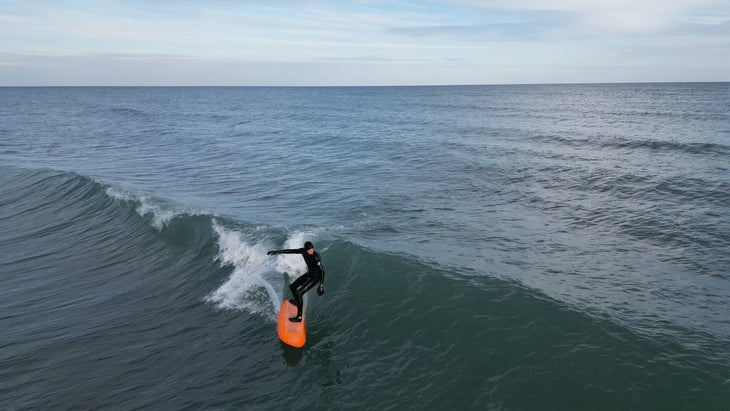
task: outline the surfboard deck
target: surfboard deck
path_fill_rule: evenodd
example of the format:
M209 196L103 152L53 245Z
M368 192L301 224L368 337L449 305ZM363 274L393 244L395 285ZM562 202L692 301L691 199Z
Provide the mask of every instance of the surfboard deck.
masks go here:
M285 299L281 306L278 319L278 334L281 341L288 345L298 348L302 347L305 343L306 339L305 314L302 314L302 321L297 323L289 321L289 318L297 315L297 307Z

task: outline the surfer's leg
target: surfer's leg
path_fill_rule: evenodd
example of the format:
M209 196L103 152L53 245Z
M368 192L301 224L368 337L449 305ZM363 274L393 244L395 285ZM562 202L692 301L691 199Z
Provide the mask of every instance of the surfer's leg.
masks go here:
M306 283L309 277L305 274L296 279L293 283L290 284L290 290L291 290L294 302L295 305L300 306L301 304L301 296L298 292L298 289Z
M311 276L307 276L308 278L306 282L299 287L296 291L295 298L298 303L297 306L297 318L301 318L303 311L303 295L308 291L312 289L318 282Z

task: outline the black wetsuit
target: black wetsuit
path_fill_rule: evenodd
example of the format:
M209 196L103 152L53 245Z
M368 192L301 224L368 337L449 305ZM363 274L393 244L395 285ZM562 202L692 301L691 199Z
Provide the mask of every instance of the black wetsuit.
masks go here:
M308 272L295 280L290 286L294 300L298 308L297 313L297 317L301 317L303 310L303 294L310 290L321 281L322 285L324 281L324 271L319 253L315 251L310 255L303 247L299 249L294 249L278 250L274 253L289 254L301 254L306 262Z

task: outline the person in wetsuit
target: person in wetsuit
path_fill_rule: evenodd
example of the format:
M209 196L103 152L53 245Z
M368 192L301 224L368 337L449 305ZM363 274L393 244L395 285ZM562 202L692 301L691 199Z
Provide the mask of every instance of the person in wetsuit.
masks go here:
M297 306L297 315L288 319L293 322L301 322L303 310L303 295L319 283L319 287L317 292L321 297L324 293L324 271L319 253L315 251L313 244L309 241L306 241L303 248L295 249L274 250L268 251L267 255L282 254L301 254L306 262L308 272L295 280L290 286L294 299L289 302Z

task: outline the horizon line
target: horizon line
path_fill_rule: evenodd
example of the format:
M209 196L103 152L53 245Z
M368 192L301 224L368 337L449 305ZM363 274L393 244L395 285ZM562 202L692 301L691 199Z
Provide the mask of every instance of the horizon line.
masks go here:
M530 83L484 83L462 84L389 84L377 85L379 84L367 85L0 85L0 88L376 88L374 87L382 88L391 87L395 88L414 87L473 87L496 86L546 86L569 85L627 85L658 84L707 84L730 83L730 80L709 80L705 81L637 81L615 82L564 82L546 83L542 82Z

